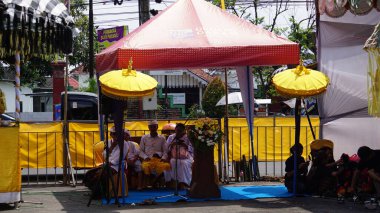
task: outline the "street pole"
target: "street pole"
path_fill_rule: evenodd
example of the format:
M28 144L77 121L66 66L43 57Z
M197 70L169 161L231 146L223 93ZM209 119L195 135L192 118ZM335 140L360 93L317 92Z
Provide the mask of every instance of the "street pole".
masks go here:
M149 0L138 0L139 6L139 17L140 25L141 25L150 19L150 11L149 13L150 8L150 4Z
M93 0L89 0L89 33L89 60L88 71L91 79L92 78L94 77L94 39L93 31L94 27L93 12Z

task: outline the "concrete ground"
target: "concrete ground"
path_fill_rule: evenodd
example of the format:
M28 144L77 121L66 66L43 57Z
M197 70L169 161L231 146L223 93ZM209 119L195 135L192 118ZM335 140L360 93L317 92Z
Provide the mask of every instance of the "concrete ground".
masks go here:
M278 212L283 213L292 212L340 212L344 213L351 212L380 212L380 207L376 210L368 210L364 208L363 204L358 204L351 202L346 202L343 204L338 204L336 199L327 199L315 197L276 198L270 198L250 200L232 201L185 202L169 203L160 203L156 205L146 206L138 206L126 205L119 207L115 205L101 205L100 200L94 200L89 208L86 205L89 199L89 191L83 186L72 187L68 186L59 186L57 187L32 187L23 189L22 197L25 203L21 203L18 209L14 209L12 205L0 204L0 211L7 212L57 212L59 211L72 212L156 212L175 213L206 212L226 213L235 212ZM274 184L272 183L260 183L263 184Z

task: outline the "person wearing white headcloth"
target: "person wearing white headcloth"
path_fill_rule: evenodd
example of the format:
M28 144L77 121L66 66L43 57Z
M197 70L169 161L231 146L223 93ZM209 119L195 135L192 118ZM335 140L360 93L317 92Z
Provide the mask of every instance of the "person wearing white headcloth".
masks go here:
M120 151L116 138L115 126L110 129L110 132L111 140L108 141L109 153L109 162L112 169L116 172L118 171L119 162L120 152ZM123 164L126 166L123 168L127 168L126 158L129 150L129 148L130 146L128 142L124 140L123 153L123 158L122 156L123 162ZM106 151L103 152L104 160L106 157Z
M189 187L191 182L192 176L192 165L194 161L193 158L193 147L189 139L186 134L185 125L181 123L178 123L175 128L175 133L169 136L167 140L167 144L170 160L171 170L165 172L165 181L168 182L178 180L180 188ZM177 169L177 175L175 170Z
M140 156L143 160L142 164L142 168L145 175L149 175L153 174L159 177L166 170L170 170L170 165L166 161L167 157L167 153L166 140L164 136L158 134L157 129L158 131L158 123L155 119L151 121L149 121L148 126L150 133L142 136L140 143Z

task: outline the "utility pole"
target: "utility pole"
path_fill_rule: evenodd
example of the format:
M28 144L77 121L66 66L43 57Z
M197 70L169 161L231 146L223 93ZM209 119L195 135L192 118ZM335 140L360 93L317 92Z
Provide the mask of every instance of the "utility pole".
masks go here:
M89 0L89 33L89 60L88 71L91 79L92 78L94 77L94 39L93 31L94 27L93 12L93 0Z
M141 25L150 19L150 4L149 0L138 0L139 6L139 21L140 25Z

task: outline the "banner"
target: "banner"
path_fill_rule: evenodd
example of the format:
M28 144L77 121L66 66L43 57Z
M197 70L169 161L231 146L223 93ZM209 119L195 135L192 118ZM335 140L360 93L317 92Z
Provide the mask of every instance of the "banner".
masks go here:
M19 129L15 127L0 127L0 147L1 145L0 154L0 169L1 173L0 178L0 203L11 203L20 201L21 181L20 155L19 152L19 140L18 135Z
M97 31L97 35L99 44L99 51L101 51L112 45L115 42L119 40L128 34L129 32L128 26L118 26L118 27L103 29Z

